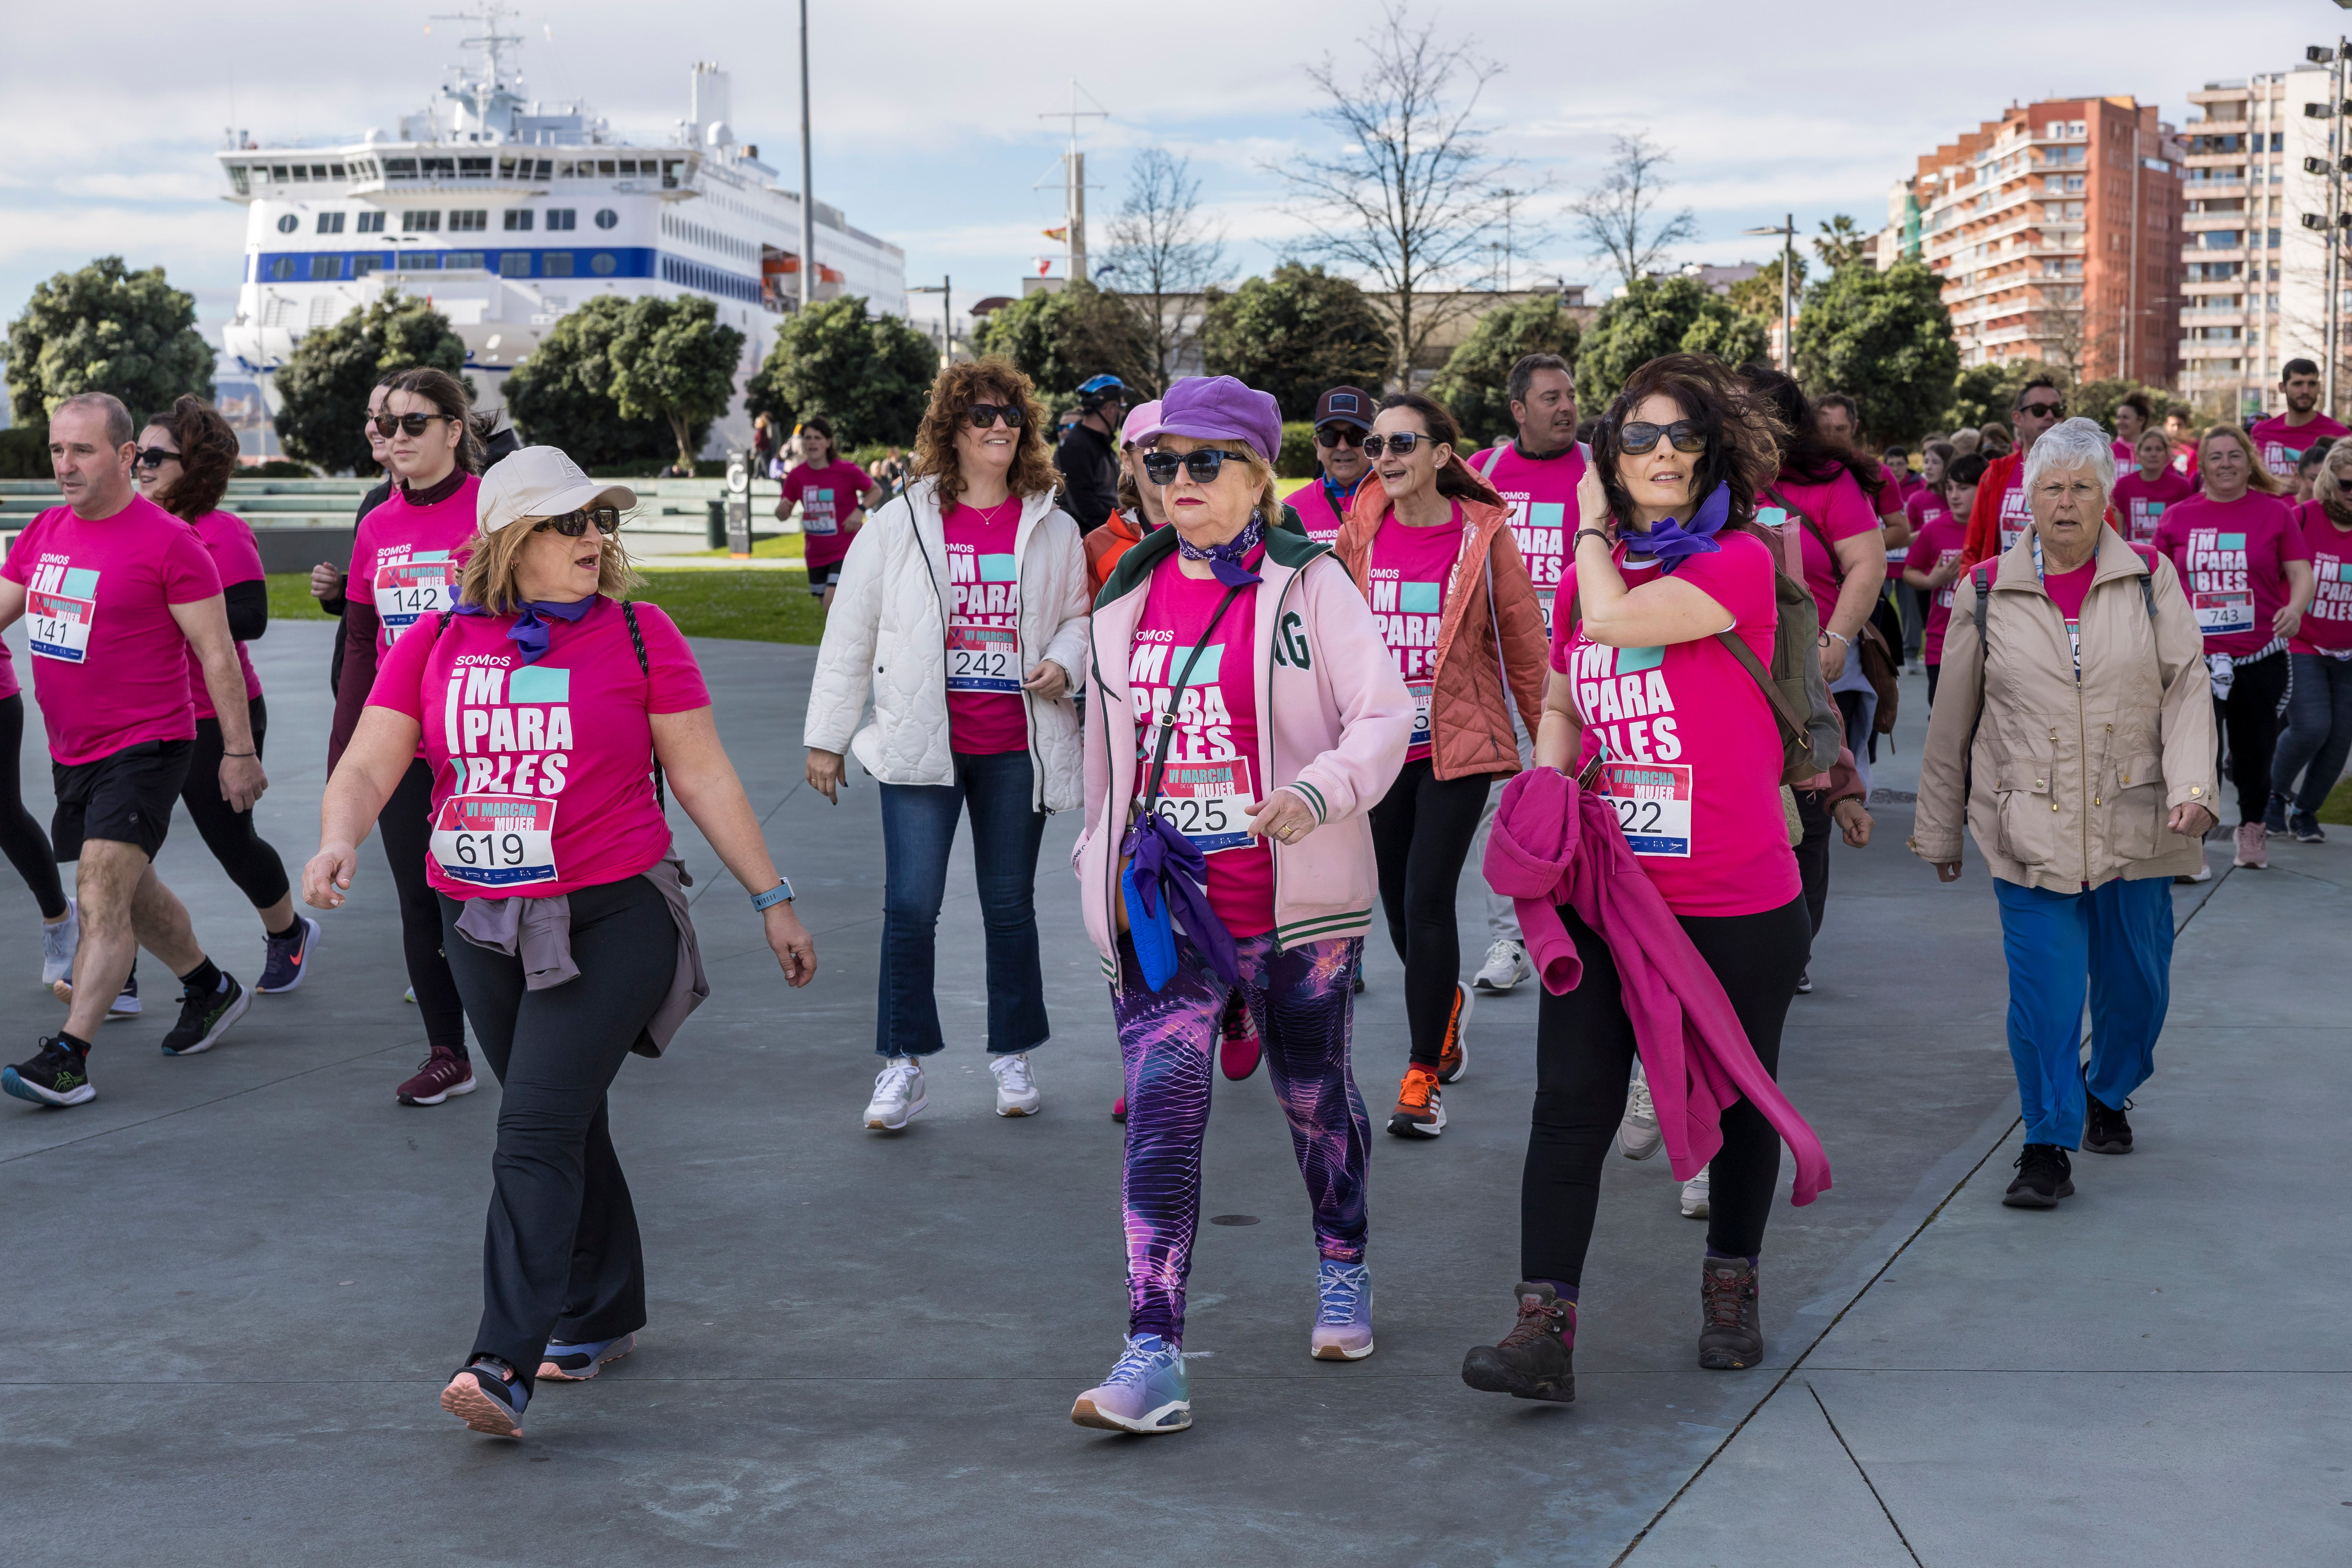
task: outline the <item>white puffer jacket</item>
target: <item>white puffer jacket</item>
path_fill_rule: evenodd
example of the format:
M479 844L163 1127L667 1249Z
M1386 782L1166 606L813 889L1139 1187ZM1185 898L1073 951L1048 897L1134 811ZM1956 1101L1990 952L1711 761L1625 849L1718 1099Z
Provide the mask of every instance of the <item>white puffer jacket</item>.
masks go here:
M948 558L934 481L923 479L876 511L854 537L835 592L817 660L804 727L808 748L853 754L868 773L885 784L942 786L953 783L946 682ZM1014 552L1020 592L1019 640L1022 670L1049 658L1068 673L1073 692L1085 670L1089 600L1087 569L1078 529L1048 492L1024 498ZM1034 778L1034 806L1045 811L1074 809L1083 803L1082 757L1076 710L1070 696L1049 701L1024 691ZM875 705L872 721L858 727L870 691Z

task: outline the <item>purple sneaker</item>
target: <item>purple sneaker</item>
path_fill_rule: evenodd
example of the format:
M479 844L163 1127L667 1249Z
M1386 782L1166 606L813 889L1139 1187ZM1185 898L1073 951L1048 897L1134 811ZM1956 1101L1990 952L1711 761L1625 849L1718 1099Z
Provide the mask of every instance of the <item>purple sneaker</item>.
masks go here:
M1318 1278L1319 1310L1310 1338L1310 1353L1315 1359L1355 1361L1370 1356L1375 1349L1370 1318L1371 1290L1368 1266L1327 1258L1320 1260Z

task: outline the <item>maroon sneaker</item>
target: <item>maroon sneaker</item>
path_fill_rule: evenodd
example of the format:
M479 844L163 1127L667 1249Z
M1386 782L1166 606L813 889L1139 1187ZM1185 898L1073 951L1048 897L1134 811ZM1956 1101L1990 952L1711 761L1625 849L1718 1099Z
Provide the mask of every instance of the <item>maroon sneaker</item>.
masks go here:
M428 1106L440 1104L452 1095L470 1094L478 1086L468 1059L436 1046L415 1075L399 1086L395 1093L401 1104Z
M1220 1065L1226 1079L1238 1081L1250 1078L1257 1068L1262 1056L1262 1041L1253 1015L1242 992L1237 987L1230 997L1221 1024Z

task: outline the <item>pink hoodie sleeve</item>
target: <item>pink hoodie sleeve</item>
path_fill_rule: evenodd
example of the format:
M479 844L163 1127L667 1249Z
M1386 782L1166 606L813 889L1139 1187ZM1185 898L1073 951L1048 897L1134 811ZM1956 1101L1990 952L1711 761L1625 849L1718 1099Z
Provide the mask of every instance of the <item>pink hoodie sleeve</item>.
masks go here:
M1340 718L1338 742L1300 769L1297 781L1324 823L1339 821L1368 810L1384 796L1402 769L1414 719L1414 705L1364 598L1336 557L1310 561L1301 573L1300 592L1310 625L1305 642L1317 667L1318 691Z

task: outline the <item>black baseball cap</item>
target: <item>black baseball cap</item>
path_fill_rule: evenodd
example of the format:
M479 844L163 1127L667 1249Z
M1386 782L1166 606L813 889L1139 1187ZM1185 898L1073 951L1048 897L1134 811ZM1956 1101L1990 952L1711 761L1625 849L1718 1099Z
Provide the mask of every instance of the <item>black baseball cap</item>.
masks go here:
M1360 388L1340 385L1327 391L1318 400L1313 424L1317 426L1334 421L1352 425L1360 429L1370 430L1374 405L1372 399Z

